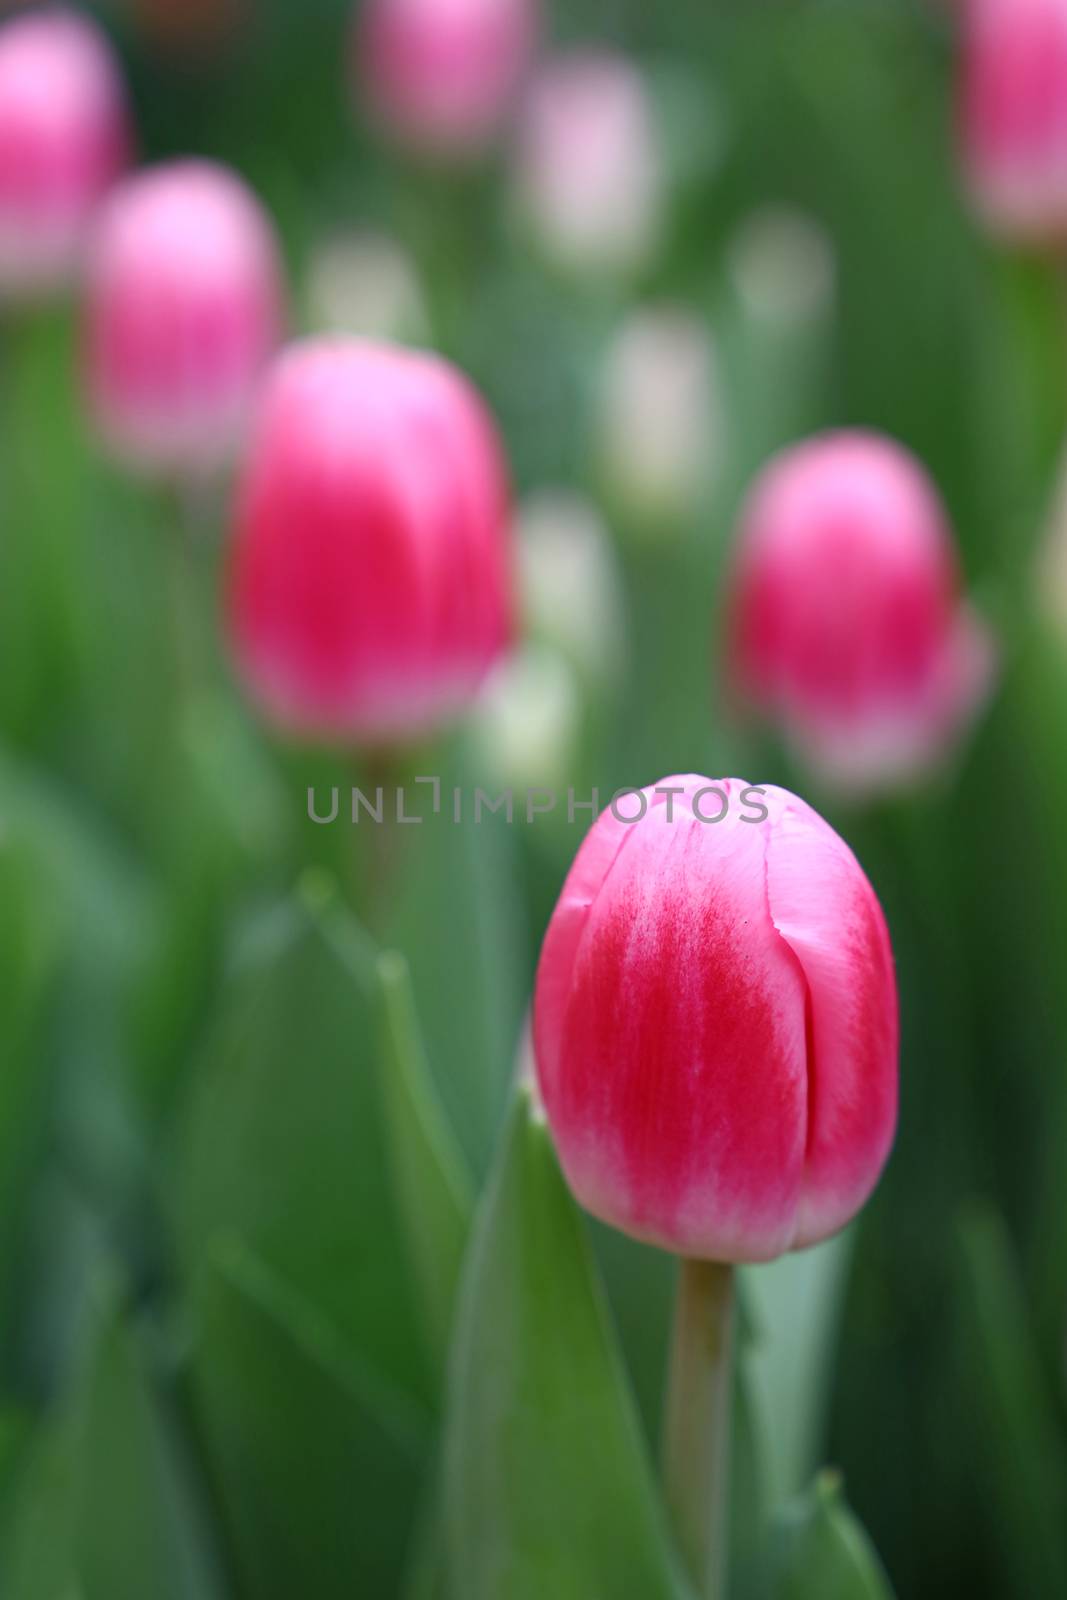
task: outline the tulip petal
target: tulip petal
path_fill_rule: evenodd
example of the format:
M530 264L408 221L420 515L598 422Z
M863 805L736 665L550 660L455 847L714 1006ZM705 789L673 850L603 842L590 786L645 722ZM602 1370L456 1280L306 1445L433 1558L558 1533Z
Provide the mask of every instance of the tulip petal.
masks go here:
M597 828L602 837L584 847L542 955L535 1019L541 1088L569 1181L587 1209L633 1235L676 1251L723 1260L768 1260L792 1244L802 1176L806 1122L805 993L802 974L766 911L764 826L747 823L736 803L720 823L699 821L691 803L706 779L668 779L660 786L689 785L669 821L666 804L651 805L641 826ZM717 803L706 797L700 809L714 817ZM589 902L589 886L600 880L599 893Z
M896 1123L898 1026L896 992L888 933L878 901L847 845L810 807L783 790L767 790L772 815L767 834L767 895L774 924L798 960L807 985L809 1046L807 1147L795 1243L798 1248L818 1242L844 1226L873 1190L889 1151Z

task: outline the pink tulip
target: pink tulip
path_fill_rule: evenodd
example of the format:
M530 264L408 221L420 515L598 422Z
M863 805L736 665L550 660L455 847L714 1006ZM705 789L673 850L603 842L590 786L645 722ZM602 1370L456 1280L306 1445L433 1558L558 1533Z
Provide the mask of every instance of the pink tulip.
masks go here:
M760 476L744 511L732 587L733 670L736 682L750 701L780 721L801 756L832 783L871 791L917 777L929 767L977 709L988 685L992 655L985 630L961 599L954 551L942 507L923 469L902 447L878 435L846 432L817 438L784 452Z
M165 473L194 474L214 470L231 457L243 433L258 382L280 335L282 319L281 277L272 227L257 200L233 172L206 162L188 161L163 166L125 181L106 204L92 244L88 281L87 350L90 397L100 430L116 454L130 464Z
M367 98L384 125L403 141L430 154L466 155L478 152L496 133L519 87L537 36L536 0L369 0L360 12L356 40L360 71Z
M129 145L124 92L110 48L96 25L72 12L51 8L0 24L0 293L21 294L52 290L71 280L76 273L92 214L125 162Z
M1067 241L1067 0L970 0L960 11L964 42L962 121L963 151L970 184L978 209L992 230L1022 244L1061 244Z
M549 61L531 86L520 132L516 180L518 205L544 253L565 270L581 273L629 273L643 268L659 243L664 223L664 170L659 131L645 81L630 60L605 52L579 52Z
M507 476L496 431L479 397L460 374L440 358L382 344L339 339L298 343L280 358L267 384L240 490L229 600L232 645L240 672L267 714L286 730L316 737L394 743L426 732L461 711L510 639Z
M578 852L548 929L537 974L534 1038L539 1088L563 1169L578 1200L597 1217L635 1237L690 1258L737 1262L765 1260L824 1239L846 1225L868 1198L888 1156L896 1121L898 1022L893 960L883 915L871 886L847 845L809 806L786 791L687 775L626 796L601 815Z

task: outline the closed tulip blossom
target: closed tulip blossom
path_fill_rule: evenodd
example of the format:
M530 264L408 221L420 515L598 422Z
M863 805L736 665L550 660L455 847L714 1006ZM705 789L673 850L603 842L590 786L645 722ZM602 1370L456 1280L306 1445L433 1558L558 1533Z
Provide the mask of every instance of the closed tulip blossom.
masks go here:
M300 342L281 355L267 382L240 485L229 586L229 620L233 653L251 694L282 729L311 737L384 744L407 740L432 730L464 709L510 637L509 508L504 460L495 428L479 397L459 372L437 357L377 343L340 339Z
M534 1038L539 1088L563 1168L576 1197L595 1217L685 1258L755 1263L822 1240L843 1227L869 1198L892 1145L897 1105L897 1001L890 943L878 899L848 846L809 806L786 791L686 775L624 797L600 816L578 852L547 931L536 980Z
M973 716L988 688L993 655L986 630L962 598L955 554L943 507L924 470L904 449L886 438L857 431L821 436L784 452L762 472L743 512L730 594L733 679L744 698L781 725L799 757L831 784L868 793L912 781L930 769Z
M87 19L62 9L47 9L0 23L0 292L17 295L45 292L69 282L77 272L92 215L125 162L129 145L125 97L115 62L103 34Z
M114 453L129 464L167 475L198 475L218 469L231 458L243 435L258 384L281 335L283 316L282 278L273 228L258 201L234 172L205 161L181 161L144 172L118 187L104 208L92 243L87 290L87 378L90 400L99 429Z
M971 0L959 8L964 50L961 117L964 163L977 208L992 230L1017 243L1056 246L1067 240L1067 0Z
M584 275L627 274L644 268L662 237L664 217L664 165L659 130L646 84L638 68L623 56L589 51L560 56L545 65L531 86L520 127L516 173L516 207L543 253L563 270Z
M638 525L661 532L683 520L715 484L724 452L724 413L719 390L716 354L703 320L683 308L666 305L643 308L630 314L618 330L607 353L600 379L597 418L597 451L603 480L617 503Z
M466 157L477 153L494 137L519 89L537 36L536 0L370 0L358 13L356 47L363 93L381 123L404 143L427 154Z

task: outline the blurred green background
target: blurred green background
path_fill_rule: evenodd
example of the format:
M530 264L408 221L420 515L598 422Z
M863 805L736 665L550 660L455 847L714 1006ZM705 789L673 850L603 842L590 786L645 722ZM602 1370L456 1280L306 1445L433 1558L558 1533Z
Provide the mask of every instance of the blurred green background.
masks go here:
M346 66L349 8L332 0L263 1L227 44L197 56L164 47L118 7L99 8L125 62L144 159L199 152L233 163L277 218L292 278L294 327L313 327L308 274L323 240L352 226L387 234L412 255L424 287L431 340L473 375L501 421L519 495L566 486L600 502L623 570L627 668L586 699L566 778L604 793L690 770L789 784L820 806L853 845L884 899L898 959L904 1026L900 1139L880 1191L844 1242L746 1276L734 1526L736 1593L758 1592L771 1515L831 1461L901 1597L1067 1595L1067 654L1040 554L1052 525L1067 410L1067 340L1060 268L1000 254L968 219L953 152L955 49L946 8L897 0L557 0L546 25L552 44L607 43L647 69L666 143L671 203L662 248L637 281L573 283L542 262L511 214L506 155L471 174L422 169L389 149L354 110ZM368 908L368 831L308 821L306 787L372 781L353 755L283 749L258 726L232 685L215 614L225 504L208 497L187 550L172 500L102 461L82 415L75 309L3 310L0 335L0 1592L17 1600L426 1595L634 1596L657 1592L649 1580L555 1575L511 1587L442 1586L436 1469L443 1412L458 1402L439 1382L469 1204L500 1136L539 939L585 822L410 829L382 904ZM719 582L740 497L761 463L782 444L831 423L884 428L920 454L947 499L969 584L999 633L1002 675L991 707L952 770L909 799L847 809L731 720L716 683ZM722 415L715 482L671 525L650 527L604 471L595 451L598 373L628 307L667 300L695 312L713 339ZM527 1276L493 1279L501 1344L525 1294L543 1358L511 1420L532 1431L573 1348L602 1380L599 1321L578 1327L588 1266L569 1214L535 1238L516 1202L514 1241L489 1240ZM648 1439L655 1441L671 1285L670 1262L590 1226ZM768 206L796 208L825 238L833 275L810 297L751 224ZM464 728L408 767L466 785L500 778ZM588 1493L597 1452L546 1464L535 1520ZM472 1408L446 1445L447 1503L487 1445ZM779 1592L832 1596L807 1556ZM410 963L418 1025L399 970L377 971L372 938ZM607 1525L636 1526L622 1466Z

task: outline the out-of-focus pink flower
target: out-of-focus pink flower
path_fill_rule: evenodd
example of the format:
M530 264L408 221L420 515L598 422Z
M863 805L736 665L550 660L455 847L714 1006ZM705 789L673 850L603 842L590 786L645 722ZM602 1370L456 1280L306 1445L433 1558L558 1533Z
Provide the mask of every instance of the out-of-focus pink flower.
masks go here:
M92 213L126 161L129 145L125 96L115 62L103 34L87 19L67 10L47 8L0 24L0 293L31 294L50 291L70 280L76 273Z
M963 153L970 184L979 212L994 231L1023 244L1062 244L1067 238L1067 0L970 0L959 8L964 44L962 118Z
M565 269L581 273L628 273L642 267L655 249L663 229L664 177L659 132L645 83L636 67L623 56L581 51L547 63L531 86L520 131L515 194L520 211L546 254Z
M241 439L258 383L281 334L283 292L274 232L260 204L235 173L208 162L177 162L137 175L118 187L105 206L91 245L88 279L87 340L88 386L97 424L116 455L133 465L164 473L195 474L215 470L230 458Z
M809 806L786 791L686 775L626 796L600 817L580 848L547 931L536 980L534 1039L540 1091L563 1169L578 1199L594 1216L682 1256L725 1261L761 1261L826 1238L848 1222L872 1192L892 1144L897 1108L897 1000L890 942L876 895L847 845Z
M496 134L518 89L533 49L537 32L537 0L369 0L359 13L356 34L359 74L368 102L382 123L404 142L430 155L464 156L476 153Z
M269 716L288 731L315 737L391 743L421 735L462 710L511 637L511 591L506 471L496 431L478 395L456 370L439 358L396 347L353 340L317 340L295 345L278 360L266 387L240 489L229 598L231 644L241 675Z
M931 766L978 708L989 685L993 652L984 626L960 597L956 559L942 506L924 470L903 448L886 438L857 431L821 436L784 452L760 475L744 511L731 593L734 678L746 698L782 723L801 757L833 783L867 792L912 779Z

